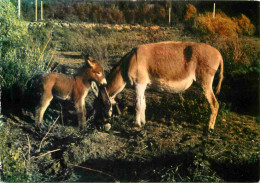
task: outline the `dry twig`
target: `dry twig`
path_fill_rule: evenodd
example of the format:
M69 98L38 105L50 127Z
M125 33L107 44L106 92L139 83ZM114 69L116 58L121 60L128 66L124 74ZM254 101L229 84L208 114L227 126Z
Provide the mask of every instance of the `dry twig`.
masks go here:
M28 146L28 160L30 163L30 154L31 148L29 136L27 134Z
M45 135L40 144L39 151L40 152L43 141L45 140L51 129L55 124L59 118L61 116L58 116L54 122L50 127L46 134Z
M116 178L111 175L106 173L99 170L93 169L86 167L76 165L68 163L70 164L67 165L69 165L81 168L88 170L97 172L101 174L106 175L114 179L115 182L116 180Z
M61 115L62 126L64 127L63 117L62 106L59 102L61 112L60 116Z
M61 149L57 149L55 150L49 151L34 158L39 158L51 153L58 151L62 150Z

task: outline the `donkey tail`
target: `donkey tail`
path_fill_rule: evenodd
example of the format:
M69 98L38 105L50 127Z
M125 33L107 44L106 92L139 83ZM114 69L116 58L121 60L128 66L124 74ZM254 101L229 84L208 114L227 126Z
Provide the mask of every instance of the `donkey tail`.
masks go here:
M219 94L221 88L222 80L223 82L223 77L224 65L222 56L221 55L220 63L220 67L219 80L216 91L216 94Z

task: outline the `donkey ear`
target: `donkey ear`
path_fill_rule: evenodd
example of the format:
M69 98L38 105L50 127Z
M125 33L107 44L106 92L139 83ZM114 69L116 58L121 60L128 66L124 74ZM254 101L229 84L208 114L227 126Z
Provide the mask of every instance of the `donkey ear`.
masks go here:
M88 57L86 60L86 61L89 65L90 67L94 67L94 61L92 57Z

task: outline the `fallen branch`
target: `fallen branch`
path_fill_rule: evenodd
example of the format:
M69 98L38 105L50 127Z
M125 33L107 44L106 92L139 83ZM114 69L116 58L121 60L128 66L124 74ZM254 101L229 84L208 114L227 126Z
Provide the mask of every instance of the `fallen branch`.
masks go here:
M72 164L69 163L68 165L74 166L77 167L88 170L100 173L101 174L106 175L114 179L114 181L117 181L116 178L111 175L106 173L99 170L89 168L85 167Z
M63 128L64 127L63 116L62 107L63 106L59 103L61 110L61 115L60 113L62 124Z
M27 134L28 146L28 160L30 163L30 159L31 155L30 157L31 148L29 136Z
M39 151L40 152L43 141L45 140L51 129L55 124L59 118L61 116L58 116L54 122L50 127L46 134L45 135L40 144Z
M27 175L30 175L31 165L31 146L30 142L29 135L27 135L28 145L28 156L26 166L26 171Z
M216 153L212 155L209 155L212 157L224 152L228 150L225 149L224 150Z
M51 153L58 151L62 150L61 149L57 149L55 150L49 151L43 154L36 157L34 158L39 158Z

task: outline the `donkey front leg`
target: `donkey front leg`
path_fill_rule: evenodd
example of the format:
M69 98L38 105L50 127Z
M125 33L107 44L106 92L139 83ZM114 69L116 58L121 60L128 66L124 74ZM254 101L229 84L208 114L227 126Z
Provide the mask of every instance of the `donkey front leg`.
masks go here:
M86 111L84 102L82 100L78 100L80 101L75 102L75 106L77 111L78 123L80 129L84 130L86 126Z
M136 84L136 120L135 124L139 127L142 127L142 125L144 126L146 122L145 117L145 112L146 106L145 97L144 95L147 84Z

